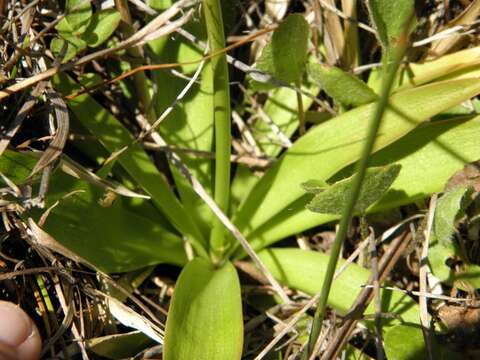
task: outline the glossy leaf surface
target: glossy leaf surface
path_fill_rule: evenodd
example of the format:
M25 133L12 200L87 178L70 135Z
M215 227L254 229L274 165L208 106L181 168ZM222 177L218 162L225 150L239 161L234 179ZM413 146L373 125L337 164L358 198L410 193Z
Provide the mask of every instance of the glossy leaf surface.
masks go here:
M309 179L327 180L338 172L358 159L375 103L355 108L355 109L319 125L297 141L257 184L240 208L235 220L240 229L248 234L264 225L276 215L287 209L291 209L293 204L304 196L300 186L294 188L292 184L300 184ZM398 93L392 96L374 147L375 152L398 140L430 117L480 92L480 83L468 80L456 80L424 86Z
M282 283L311 295L318 293L321 289L323 275L326 271L329 255L318 252L302 250L294 248L272 248L260 252L259 256L275 277ZM335 309L341 314L345 314L349 310L357 295L361 290L361 286L366 284L370 274L369 270L352 263L333 283L329 298L329 305ZM384 311L398 314L405 323L419 323L419 317L417 304L405 294L397 292L382 291ZM392 326L400 322L394 319L384 319L384 326ZM372 304L367 310L366 315L374 312ZM344 261L340 259L338 267L343 265Z
M197 227L174 194L165 180L152 161L139 144L133 144L134 138L122 124L110 113L89 96L85 94L77 97L67 103L69 107L83 126L93 133L104 148L111 152L117 151L130 144L130 148L119 157L117 161L144 190L151 197L153 202L181 233L189 237L197 251L202 251L202 243L204 239ZM54 80L55 86L61 91L68 94L81 88L71 79L63 75Z
M433 192L440 192L452 174L463 168L465 164L480 159L480 150L476 140L480 133L480 117L472 119L462 119L436 122L420 127L393 144L373 155L371 161L371 166L383 166L394 163L400 164L402 168L391 188L379 202L368 211L377 212L413 202L426 197ZM252 233L249 239L255 248L259 249L287 236L303 231L309 228L335 220L339 216L312 213L304 208L311 196L304 196L291 204L269 222ZM338 180L352 174L354 168L350 165L331 179Z
M141 268L150 264L167 263L181 265L185 263L186 259L181 238L161 225L160 221L156 222L127 206L119 198L107 206L102 202L104 192L90 184L67 175L58 170L52 176L49 193L47 207L59 202L51 211L46 219L44 229L58 241L105 272L123 272ZM37 159L33 156L9 151L3 154L0 160L0 170L12 180L21 183L29 174ZM35 217L39 217L41 213L37 211L31 214Z
M168 314L166 327L164 360L223 360L227 359L235 360L241 358L243 343L243 331L242 308L240 286L237 272L230 262L225 263L221 268L215 269L211 263L204 259L196 258L185 266L176 283L173 297Z

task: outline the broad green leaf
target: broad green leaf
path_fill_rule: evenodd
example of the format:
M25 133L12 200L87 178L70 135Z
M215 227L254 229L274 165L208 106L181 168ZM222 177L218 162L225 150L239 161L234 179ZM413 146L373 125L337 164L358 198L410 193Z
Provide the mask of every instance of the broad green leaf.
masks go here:
M10 151L6 150L0 158L0 172L6 176L10 180L17 184L24 182L30 174L35 165L38 160L34 157L27 155L29 154L23 153ZM0 178L0 182L5 185L3 181Z
M66 18L63 18L55 27L55 28L59 33L72 34L73 34L74 30L70 24L68 22Z
M78 53L86 48L86 43L82 40L73 36L70 36L68 41L63 38L53 38L50 44L50 49L56 57L63 56L62 62L67 62L76 56ZM66 46L65 53L62 52L65 45Z
M290 138L299 127L297 95L295 91L285 87L281 87L269 91L268 98L263 107L263 110L268 118L272 121L285 137ZM277 156L284 148L278 134L272 129L273 128L260 117L254 124L254 132L258 145L265 154L269 156ZM302 85L302 90L316 97L319 92L318 86L310 83ZM304 111L308 109L313 103L312 99L302 94L302 102ZM274 139L275 141L269 140Z
M96 138L109 152L115 152L127 145L131 145L129 149L120 156L117 161L147 194L151 196L153 202L182 234L188 237L197 251L206 255L201 245L205 240L187 212L175 196L167 183L152 161L139 144L133 144L134 138L116 118L88 95L84 94L77 97L67 103L76 117ZM63 74L53 79L54 86L62 93L67 94L77 91L81 88L70 78Z
M230 214L235 212L239 205L243 200L245 196L253 187L260 178L252 172L248 167L240 164L238 164L235 173L234 179L231 185Z
M385 345L384 347L388 360L423 360L428 358L425 345L422 329L420 326L406 326L398 325L389 329L385 332L384 341Z
M198 83L193 85L188 94L174 109L162 123L159 130L166 142L180 148L204 151L213 151L213 120L214 116L213 95L213 75L210 62L206 62L199 78ZM148 43L156 62L185 62L202 58L202 50L191 46L191 42L180 37L173 38L166 37ZM170 166L182 202L206 238L210 234L212 214L209 208L193 190L190 185L174 166ZM157 90L153 100L156 112L160 114L168 108L186 85L187 81L162 70L152 72ZM183 161L208 192L212 195L212 160L186 154L179 153ZM187 29L199 38L205 40L205 31L202 24L198 23ZM182 73L192 76L199 64L182 66Z
M166 262L172 264L181 265L186 262L182 239L177 235L165 229L159 222L155 222L125 207L119 199L115 200L111 206L105 207L99 204L104 194L92 185L67 175L57 170L52 176L47 199L47 208L59 201L58 205L53 208L47 218L44 229L58 241L85 259L107 272L124 272L155 264ZM24 175L29 175L34 164L37 159L31 155L7 151L0 159L0 170L12 180L21 182L25 179ZM40 215L36 212L32 214L36 217Z
M88 27L82 35L82 39L86 42L88 46L93 48L97 47L107 40L114 32L119 24L121 19L121 16L119 12L113 9L107 9L95 13L92 17Z
M241 294L239 280L236 270L230 262L225 263L221 268L216 268L207 260L196 258L185 266L176 283L173 298L168 312L165 337L164 360L171 360L233 360L241 358L243 343L243 328Z
M410 26L410 32L413 28L411 21L414 14L414 10L415 0L369 0L368 2L370 15L377 31L377 36L384 47L389 51L394 49L399 38L405 30L406 26Z
M452 241L452 236L454 232L456 220L463 216L466 209L472 201L473 188L469 186L460 186L446 193L439 199L435 210L434 227L434 232L436 237L441 245L445 245Z
M385 331L384 338L384 349L388 360L423 360L428 358L425 342L421 326L417 325L403 326L405 325L397 325ZM438 360L459 360L464 359L463 354L451 351L448 344L442 343L434 336L431 337L432 353L432 358Z
M431 244L429 248L428 257L428 261L434 275L443 283L449 285L453 285L456 277L454 269L448 266L448 259L452 260L457 258L458 253L458 249L456 244L452 241L444 245L440 244L437 239L434 239Z
M87 27L89 23L92 16L92 11L90 1L92 0L66 0L65 5L66 16L65 18L69 25L72 30L73 28L73 34L78 35L83 33Z
M451 241L446 244L441 244L435 239L430 246L428 256L428 260L434 275L443 283L447 285L455 287L469 292L472 287L476 289L480 288L480 266L469 263L464 259L457 243ZM453 267L448 265L455 262L462 259L462 267L457 266Z
M414 202L424 198L435 192L441 192L449 178L457 171L462 169L464 165L480 158L480 150L477 139L480 135L480 116L473 119L462 119L436 122L420 127L396 142L377 153L372 155L371 166L383 166L395 163L402 165L402 170L390 189L385 195L369 212L377 212ZM263 226L258 228L249 235L249 239L255 248L259 249L283 238L322 224L338 219L339 216L313 213L305 209L310 196L304 196L288 206ZM349 166L339 173L335 175L334 180L345 178L353 173L353 166Z
M169 232L158 223L128 209L121 201L117 200L109 207L104 207L99 204L103 195L93 190L91 185L86 185L69 184L72 190L83 190L83 193L77 193L63 200L50 214L45 224L45 230L57 240L90 262L107 272L122 272L134 270L148 265L152 265L164 262L179 265L183 264L186 260L183 248L183 241L179 236ZM61 182L68 183L61 178Z
M271 75L280 80L290 83L299 81L304 70L307 58L309 31L309 25L301 14L292 14L285 19L273 33L271 42L264 48L260 57L257 61L257 68Z
M75 35L68 33L64 33L58 32L62 36L59 38L53 38L50 44L50 49L55 56L63 55L62 62L66 62L74 58L78 53L86 48L87 44L81 39ZM65 53L62 53L64 44L66 45Z
M399 174L401 166L397 164L388 166L368 169L365 175L360 192L359 196L354 208L354 214L364 214L369 207L381 198L390 187ZM311 211L319 213L334 214L341 215L346 205L350 190L351 191L354 176L338 182L326 188L322 191L316 188L318 192L306 207Z
M393 92L402 91L411 87L423 85L434 80L436 81L453 79L470 78L480 77L480 62L479 57L480 51L480 47L475 47L442 56L437 59L420 63L410 63L401 70L393 90ZM368 80L368 86L375 91L379 90L381 85L383 73L381 68L371 70Z
M248 237L275 216L288 209L304 195L299 185L309 179L327 180L347 166L358 160L374 109L376 104L369 104L354 109L319 125L298 140L262 178L250 193L236 215L235 220L236 224ZM374 153L391 144L407 134L421 123L434 115L474 96L480 92L480 83L472 80L454 80L446 82L436 83L400 92L391 96L389 108L386 112L374 146Z
M358 106L375 101L378 97L365 83L355 76L344 71L336 67L331 67L320 64L313 63L308 65L307 70L312 79L317 82L326 93L338 102L344 105Z
M259 252L259 256L275 278L292 288L302 291L313 296L321 290L323 275L326 270L329 258L328 254L312 251L307 251L294 248L271 248ZM356 264L350 264L345 270L333 283L328 301L330 306L343 315L350 309L356 297L368 280L370 271ZM398 324L402 321L406 323L419 324L419 315L417 303L408 296L399 292L382 290L382 312L397 314L402 319L388 318L383 319L383 326L388 327ZM374 314L374 307L372 303L367 309L366 314ZM340 260L338 266L342 266L345 262ZM370 326L373 322L369 321Z
M418 86L439 78L456 74L460 71L478 69L480 65L480 46L478 46L442 56L437 59L421 63L409 63L403 74L402 85L396 90L402 90L414 86Z

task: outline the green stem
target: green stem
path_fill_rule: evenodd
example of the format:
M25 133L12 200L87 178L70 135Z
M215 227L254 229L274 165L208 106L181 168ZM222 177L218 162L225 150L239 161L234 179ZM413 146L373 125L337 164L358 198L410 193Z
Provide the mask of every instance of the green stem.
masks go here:
M349 225L353 216L353 212L355 204L358 199L370 157L382 119L387 106L391 89L398 69L405 50L406 41L399 44L398 48L393 58L392 63L388 65L388 57L385 62L386 73L383 79L381 93L374 112L369 130L361 155L360 159L356 167L356 174L352 182L352 188L348 196L346 206L343 211L338 230L331 250L318 304L313 321L308 344L306 350L303 354L303 359L307 359L311 355L318 337L320 333L325 314L328 298L332 284L341 248L346 236Z
M216 157L215 166L215 176L214 199L220 208L224 213L228 212L230 192L230 165L231 143L231 122L230 97L228 67L226 59L226 55L223 53L211 59L214 78L214 113L215 135L215 153ZM209 46L209 51L213 53L217 52L225 47L225 41L222 15L221 11L220 0L203 0L203 5L208 34ZM210 250L212 259L214 263L218 263L222 261L225 252L227 248L224 225L217 219L215 218L210 238Z

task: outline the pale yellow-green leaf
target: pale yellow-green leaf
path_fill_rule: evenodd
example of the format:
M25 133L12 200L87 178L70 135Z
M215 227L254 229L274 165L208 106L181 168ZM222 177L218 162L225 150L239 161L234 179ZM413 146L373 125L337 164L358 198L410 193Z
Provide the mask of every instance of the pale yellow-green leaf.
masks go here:
M240 286L237 272L231 263L227 262L220 268L216 268L206 260L197 258L187 264L177 280L172 301L168 312L165 337L164 360L239 360L242 354L243 342L243 331L242 308Z
M258 229L302 197L303 192L300 186L294 188L292 184L300 184L309 179L327 180L343 168L358 160L374 109L375 103L359 107L319 125L297 141L257 184L240 208L235 219L237 226L248 235L254 230ZM390 105L384 116L374 148L375 152L400 139L420 124L435 115L480 93L480 82L474 79L435 83L397 93L390 98Z

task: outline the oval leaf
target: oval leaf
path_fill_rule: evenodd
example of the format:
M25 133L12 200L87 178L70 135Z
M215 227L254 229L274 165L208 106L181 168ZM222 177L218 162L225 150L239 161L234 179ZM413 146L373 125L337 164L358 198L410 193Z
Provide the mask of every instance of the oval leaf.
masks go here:
M360 192L357 202L354 209L354 214L364 214L368 207L380 199L390 187L399 174L401 166L397 164L378 168L371 168L367 170ZM351 190L355 175L347 179L340 181L318 193L307 206L307 209L319 213L341 214L346 205L349 193Z
M384 339L385 345L385 350L388 360L423 360L428 358L424 341L422 330L420 326L407 326L397 325L386 331Z
M377 96L373 90L357 77L342 70L336 67L329 67L324 65L312 63L307 66L307 70L312 79L318 83L326 93L336 101L342 104L347 105L357 106L369 103L377 100Z
M301 250L296 248L273 248L259 252L259 257L275 278L288 286L302 291L310 295L314 295L320 291L322 286L321 279L327 268L330 255L314 251ZM345 270L333 283L328 301L330 306L342 314L346 314L350 309L357 295L368 281L370 271L356 264L350 264ZM384 320L384 326L392 326L398 324L402 321L418 325L419 319L418 306L414 300L402 293L394 291L382 290L385 297L382 312L398 314L402 320L392 318ZM367 309L366 314L374 314L374 307L372 303ZM338 266L345 264L344 260L340 259Z
M439 199L435 210L434 227L434 233L440 244L447 245L451 240L455 227L455 223L464 213L464 212L471 202L472 198L473 188L469 186L460 186L446 193Z
M177 281L171 305L168 314L166 326L164 360L211 360L240 359L242 354L243 334L243 327L240 285L237 273L230 261L217 270L207 260L196 258L186 265Z
M92 12L91 5L89 0L66 0L65 5L65 10L67 14L65 18L68 23L70 28L73 29L73 33L77 35L81 34L84 32L88 25L92 16Z
M390 189L368 212L377 212L410 203L424 198L435 192L441 192L445 184L452 174L461 169L465 164L480 158L480 150L477 139L480 135L480 116L473 119L461 119L445 121L437 121L416 129L400 140L373 155L371 161L371 166L384 166L395 162L402 166L402 170ZM306 230L313 227L338 219L338 215L320 214L308 211L305 207L309 200L309 196L304 196L288 206L279 214L269 221L266 225L256 229L249 237L251 243L255 248L259 249L283 238ZM341 179L353 173L353 166L349 166L336 175L334 179Z
M82 39L86 42L88 46L93 48L97 47L107 40L113 33L116 29L121 20L121 16L119 12L115 10L111 9L101 11L97 12L92 16L89 26L82 35Z
M298 81L304 70L307 57L309 30L309 25L302 15L298 14L292 14L287 17L273 33L272 40L263 50L261 55L257 62L257 68L272 75L278 79L289 83Z
M415 0L369 0L368 2L370 15L376 28L378 37L383 46L389 51L396 46L396 42L401 35L410 20L414 14L414 10Z
M150 219L139 211L128 206L120 199L115 200L110 206L100 205L103 194L95 186L57 171L51 175L51 181L47 200L46 209L58 202L50 211L45 223L45 230L59 242L89 262L107 272L124 272L163 262L182 266L186 261L182 239L177 235L166 229L159 220L159 214L156 214L156 222ZM18 184L26 180L38 159L32 155L10 151L6 151L0 158L0 171L10 179Z
M182 234L186 235L192 240L192 244L199 253L206 256L206 252L201 244L204 239L190 215L178 200L166 181L150 158L140 145L135 144L122 154L117 161L145 191L151 198L154 204ZM132 145L134 138L126 128L109 112L87 94L83 94L66 103L76 117L96 138L108 152L115 152L127 145ZM70 78L62 74L52 80L56 88L61 92L67 94L80 90L82 88Z
M63 56L62 62L66 62L70 60L76 56L79 52L85 49L86 45L84 41L74 36L69 36L69 41L62 38L53 38L50 44L50 48L52 52L56 57ZM66 46L65 50L62 48Z
M289 208L294 202L299 200L304 194L300 186L292 186L292 184L300 184L308 179L328 180L343 168L358 160L375 106L375 103L356 108L319 125L298 140L285 154L261 179L250 193L242 205L235 219L237 226L248 235L253 230L257 229L285 209ZM390 98L391 105L385 114L375 144L374 153L403 137L421 123L434 115L474 96L480 92L480 83L472 80L454 80L445 82L436 83L397 93Z

